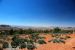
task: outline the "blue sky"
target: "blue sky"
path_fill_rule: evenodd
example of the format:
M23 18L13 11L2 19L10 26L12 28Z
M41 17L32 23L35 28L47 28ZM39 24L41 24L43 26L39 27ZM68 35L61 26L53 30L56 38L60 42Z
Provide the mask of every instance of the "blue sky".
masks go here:
M0 0L0 24L6 24L13 25L17 25L32 26L75 26L75 0Z

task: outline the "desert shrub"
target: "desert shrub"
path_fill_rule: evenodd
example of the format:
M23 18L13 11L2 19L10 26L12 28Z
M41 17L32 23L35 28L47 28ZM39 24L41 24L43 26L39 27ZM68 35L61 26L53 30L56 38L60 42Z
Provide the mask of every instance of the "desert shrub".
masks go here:
M53 43L60 43L58 39L53 39Z
M65 41L61 39L56 39L58 38L50 40L47 42L59 43L65 43Z
M35 31L30 28L26 30L25 31L26 34L30 34L35 33L33 32Z
M39 38L39 33L32 33L30 39L32 39L35 43Z
M12 41L15 41L16 37L17 38L15 34L12 39Z
M32 39L38 38L39 33L32 33L31 36Z
M20 46L20 48L25 48L26 46L24 42L30 42L27 39L19 39L19 38L17 38L11 44L14 49L15 47ZM21 46L20 45L21 45Z
M45 37L43 37L39 36L38 39L45 39Z
M29 40L28 39L24 39L24 42L28 42Z
M27 47L28 50L32 50L36 48L35 47L34 44L28 44Z
M59 40L61 43L65 43L65 41L61 39Z
M34 44L33 43L34 41L32 39L28 40L27 44L28 43Z
M20 29L19 32L19 34L24 34L26 32L22 29Z
M57 34L60 33L61 29L59 27L55 27L57 28L54 28L53 33Z
M16 37L15 35L12 39L14 43L16 43L17 46L20 45L20 44L25 42L25 39L21 39ZM27 41L27 40L26 39L26 41Z
M10 30L9 31L9 35L13 35L14 34L14 30L12 29Z
M9 46L10 45L6 42L3 43L3 48L8 48Z
M37 41L39 42L37 43L42 44L46 44L46 42L42 39L41 39Z
M57 34L52 34L52 37L60 37L60 34L56 33Z
M42 31L45 33L49 33L51 31L47 30Z
M13 42L11 42L11 44L12 48L16 48L18 46L17 43Z
M24 43L23 42L20 46L21 50L23 48L26 48L26 44Z

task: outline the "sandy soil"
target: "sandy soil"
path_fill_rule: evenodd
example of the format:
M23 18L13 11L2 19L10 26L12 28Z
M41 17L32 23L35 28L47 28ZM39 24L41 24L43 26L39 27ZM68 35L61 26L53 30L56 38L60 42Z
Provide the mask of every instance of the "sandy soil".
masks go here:
M68 36L71 36L71 38L65 41L67 42L65 44L61 43L50 43L47 41L53 38L49 35L45 35L46 39L44 40L48 43L40 46L36 49L34 50L75 50L75 34L72 34Z
M47 34L48 35L41 35L46 37L45 40L47 43L47 44L40 45L37 49L34 50L75 50L75 34L72 34L68 35L72 38L66 40L66 43L65 44L61 43L54 43L50 42L52 43L47 42L51 39L52 39L51 35ZM19 49L22 50L28 50L26 49Z
M34 50L75 50L74 46L75 48L75 34L73 34L67 35L71 37L70 39L66 40L66 43L65 44L61 43L49 43L48 40L52 39L51 35L47 35L49 34L45 35L43 35L47 38L44 40L48 43L47 44L41 45L36 49Z

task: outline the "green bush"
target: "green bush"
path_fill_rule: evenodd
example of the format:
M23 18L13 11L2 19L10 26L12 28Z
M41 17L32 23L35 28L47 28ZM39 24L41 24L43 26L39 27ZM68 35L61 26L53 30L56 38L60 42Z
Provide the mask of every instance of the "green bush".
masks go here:
M6 42L3 43L3 48L8 48L9 46L10 45Z
M61 39L59 40L61 43L65 43L65 41Z
M43 40L41 39L37 41L39 42L37 43L41 44L45 44L47 43Z
M28 50L32 50L36 48L35 47L34 44L28 44L27 47Z
M12 48L16 48L18 46L17 43L13 42L11 42L11 44Z
M61 42L57 39L53 39L53 43L59 43Z
M61 29L59 27L55 27L57 28L54 28L53 33L57 34L60 33Z
M50 40L47 42L59 43L64 43L66 42L62 39L56 39L58 38Z
M20 44L25 42L26 41L28 40L24 39L17 38L15 35L12 39L14 43L16 43L17 46L21 45Z
M45 39L45 37L40 37L40 36L37 38L41 39Z
M26 44L24 43L23 42L20 46L21 50L23 48L26 48Z
M28 43L34 44L33 43L34 41L32 39L28 40L27 44Z
M28 39L24 39L24 42L28 42L29 40Z

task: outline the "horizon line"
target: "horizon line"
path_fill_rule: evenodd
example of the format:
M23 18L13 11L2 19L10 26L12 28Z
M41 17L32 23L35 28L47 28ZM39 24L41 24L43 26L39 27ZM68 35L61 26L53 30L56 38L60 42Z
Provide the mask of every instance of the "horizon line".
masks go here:
M11 24L0 24L1 25L5 25L16 26L23 26L34 27L75 27L75 26L64 26L60 25L62 26L54 25L23 25Z

